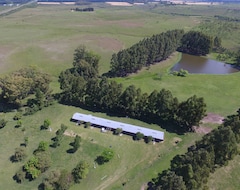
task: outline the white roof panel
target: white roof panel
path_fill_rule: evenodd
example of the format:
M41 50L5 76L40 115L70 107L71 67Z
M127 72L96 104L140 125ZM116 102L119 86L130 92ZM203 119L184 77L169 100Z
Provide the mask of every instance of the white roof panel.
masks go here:
M74 113L72 117L73 120L83 121L85 122L89 122L92 124L93 124L109 128L114 129L121 128L123 131L136 134L138 132L140 132L146 136L151 136L156 139L163 140L164 140L164 132L147 128L142 127L124 123L106 119L97 117L90 115L83 114L79 113Z

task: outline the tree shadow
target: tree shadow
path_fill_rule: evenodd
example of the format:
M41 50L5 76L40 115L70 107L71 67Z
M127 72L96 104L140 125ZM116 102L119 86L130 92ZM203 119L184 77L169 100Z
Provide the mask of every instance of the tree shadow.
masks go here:
M99 165L103 165L104 164L104 160L102 156L98 156L95 160L95 162Z
M72 154L76 152L76 150L72 148L71 148L66 151L66 152L70 154Z

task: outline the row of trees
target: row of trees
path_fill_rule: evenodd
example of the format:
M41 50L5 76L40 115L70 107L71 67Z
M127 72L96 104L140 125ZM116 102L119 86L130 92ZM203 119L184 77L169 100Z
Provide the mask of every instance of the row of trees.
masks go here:
M79 76L82 83L78 84L80 88L73 87L75 83L71 84L72 81L68 81L68 78L65 78L68 82L70 88L64 88L61 97L61 101L65 103L77 106L86 106L92 109L97 109L102 111L109 112L134 118L153 123L168 122L174 122L179 124L187 131L189 131L193 125L198 125L199 121L203 118L206 112L206 105L203 98L199 98L195 95L180 103L177 98L173 96L169 90L163 89L159 91L154 90L151 94L142 93L140 88L136 88L133 84L124 90L121 84L118 84L114 81L110 81L106 78L100 79L93 79L85 81Z
M159 91L154 90L151 94L143 93L140 88L137 88L133 85L123 89L122 85L103 77L99 78L97 74L97 70L98 60L94 59L98 56L86 51L85 47L82 46L75 51L74 58L73 67L61 73L59 78L60 86L62 91L60 100L65 103L77 106L81 106L126 116L140 119L148 122L157 123L161 121L175 122L179 124L187 130L191 130L192 125L197 125L206 113L206 105L203 98L199 98L194 95L185 101L179 102L177 98L173 96L169 90L163 89ZM80 64L84 62L84 65Z
M233 159L235 155L239 154L238 147L239 142L240 144L240 111L237 115L230 116L225 120L224 124L203 137L202 140L196 142L193 146L189 147L186 154L180 155L175 156L171 162L171 168L159 174L157 178L153 179L153 181L151 189L173 189L177 190L194 189L208 189L208 187L206 186L210 173L215 171L216 168L223 166L228 164L228 161Z
M153 37L143 39L139 42L131 47L120 51L116 54L115 52L112 56L111 63L111 69L108 74L111 76L125 76L130 73L134 73L142 68L142 67L147 66L160 61L164 60L171 54L179 47L181 38L185 32L182 30L174 30L170 31L156 35L151 36Z
M111 69L108 74L113 77L120 77L125 76L131 73L134 73L141 69L143 66L147 66L166 59L172 53L177 50L186 53L196 55L205 55L209 53L213 47L218 49L221 45L221 40L217 37L214 38L214 40L209 36L197 31L190 31L184 34L184 30L173 30L168 32L152 36L152 37L144 39L129 48L125 49L113 54L111 60Z

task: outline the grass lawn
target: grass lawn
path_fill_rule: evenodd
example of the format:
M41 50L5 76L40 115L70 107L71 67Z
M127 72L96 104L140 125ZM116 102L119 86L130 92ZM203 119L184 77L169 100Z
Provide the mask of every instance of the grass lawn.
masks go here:
M213 174L210 176L208 184L209 188L213 190L235 190L239 189L240 171L240 156L237 156L233 159L235 160L230 161L228 165L219 169Z
M35 189L40 184L42 179L46 174L41 175L37 180L30 182L26 181L22 184L17 184L12 178L15 173L24 163L11 163L9 157L14 153L14 149L24 142L24 137L29 137L29 145L27 146L28 158L30 158L33 152L37 147L39 142L43 140L51 143L51 138L55 136L55 131L59 128L62 123L68 126L67 130L68 134L79 134L82 138L81 148L75 154L68 154L66 151L72 147L68 144L73 141L73 137L69 136L65 136L61 146L55 149L50 147L53 162L52 166L49 170L56 168L58 169L63 168L70 170L81 160L87 160L90 164L90 172L88 178L84 180L78 185L73 186L71 189L106 189L123 188L122 183L126 183L125 188L138 189L147 181L156 176L160 170L168 168L170 163L170 159L176 154L185 152L188 146L201 137L201 134L189 134L181 136L169 133L165 131L165 141L161 143L151 144L146 144L142 141L133 141L132 137L124 135L122 136L114 136L111 132L105 133L100 133L100 130L96 128L90 129L86 129L82 126L76 126L75 123L69 121L74 112L90 113L94 115L107 118L164 131L158 125L150 125L140 121L127 118L122 118L110 117L102 113L93 113L70 106L65 106L56 104L39 112L32 116L23 117L23 127L15 128L16 122L12 120L15 112L1 114L1 116L9 121L6 127L1 129L0 150L2 152L0 165L1 169L2 181L0 185L0 189ZM111 147L115 153L114 159L102 166L97 166L94 170L94 160L104 149ZM48 131L40 131L40 126L47 117L51 122L52 132ZM176 145L174 139L179 137L182 141ZM25 131L21 131L24 127ZM146 172L142 173L143 169Z
M195 74L190 74L185 77L180 77L171 75L167 72L180 57L179 53L174 53L170 58L162 63L157 64L153 66L149 69L145 68L138 73L129 76L124 78L117 78L113 79L122 84L126 87L130 85L134 85L139 88L141 88L143 92L151 92L155 89L159 90L159 91L163 88L170 90L173 94L175 96L181 101L185 100L191 96L195 94L199 97L204 97L207 105L207 112L213 112L225 116L234 113L240 106L238 99L240 95L240 89L236 87L236 85L240 75L240 73L221 75Z
M58 129L62 123L68 126L68 134L79 134L82 138L81 148L74 154L65 153L70 147L69 143L73 141L73 137L66 135L60 147L54 149L50 148L53 162L50 170L55 168L72 170L80 159L90 162L90 170L88 178L83 180L80 184L73 186L71 190L84 189L112 189L126 189L139 190L141 186L152 178L157 176L157 173L169 167L170 161L175 155L186 152L188 146L193 144L195 140L200 139L202 135L191 133L180 136L176 134L167 132L156 125L152 125L128 118L111 117L103 113L94 113L74 107L62 105L56 104L41 111L31 116L23 117L23 127L15 129L16 121L11 120L16 112L0 113L0 117L8 120L7 126L0 130L0 174L1 180L0 189L23 190L31 190L36 189L46 174L41 175L37 180L30 182L26 181L22 184L17 184L12 178L15 173L24 163L10 163L9 158L14 152L15 148L24 142L24 137L29 137L29 144L27 148L28 159L37 147L39 142L43 140L51 143L51 138L55 136L54 132ZM181 28L188 30L198 26L203 20L208 19L215 15L224 13L228 16L232 16L234 11L226 13L224 6L178 6L170 7L160 6L126 7L128 8L106 6L102 4L94 4L95 12L73 12L69 10L75 6L39 6L23 9L0 19L0 72L1 76L26 66L33 65L50 74L53 80L51 86L55 92L59 92L59 85L57 81L60 72L72 66L72 62L74 50L81 44L85 44L87 48L101 56L99 69L101 74L109 71L111 55L121 49L129 47L143 38L172 29ZM149 93L155 89L159 90L163 88L171 90L174 95L182 101L195 94L199 97L203 96L207 104L208 112L213 112L225 116L235 112L239 107L239 101L240 90L237 86L240 73L228 75L189 75L183 78L169 75L167 71L181 58L181 54L176 52L168 59L160 64L156 64L128 77L112 79L122 83L125 87L132 84ZM99 129L86 129L82 126L77 126L69 120L75 111L146 127L165 131L165 139L164 143L146 144L142 141L134 141L128 136L115 136L110 133L100 133ZM111 147L115 153L115 157L108 163L102 166L98 166L94 170L94 159L106 148ZM40 131L40 126L45 119L50 119L52 131ZM222 40L230 46L229 38ZM180 139L179 144L175 143L176 139ZM229 5L228 9L236 8ZM239 44L235 40L234 45ZM235 172L234 167L230 171ZM220 178L217 173L216 178Z

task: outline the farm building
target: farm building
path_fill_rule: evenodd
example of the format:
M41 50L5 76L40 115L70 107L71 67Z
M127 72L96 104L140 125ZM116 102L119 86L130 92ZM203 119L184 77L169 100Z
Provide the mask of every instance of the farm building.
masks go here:
M145 136L152 136L155 141L163 141L164 139L164 132L147 128L142 127L124 123L106 119L97 117L90 115L83 114L79 113L74 113L71 119L72 121L79 122L87 122L91 123L91 125L95 126L112 130L116 130L117 128L121 128L124 133L134 135L138 132L142 133Z

